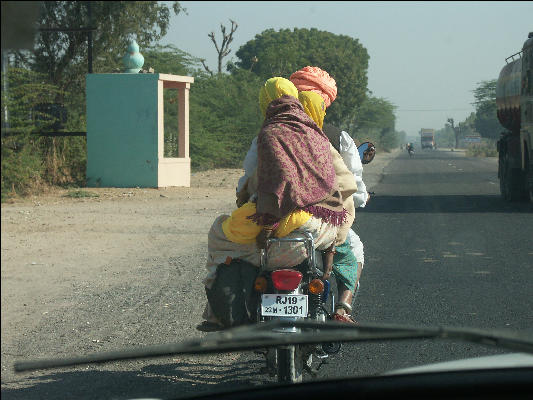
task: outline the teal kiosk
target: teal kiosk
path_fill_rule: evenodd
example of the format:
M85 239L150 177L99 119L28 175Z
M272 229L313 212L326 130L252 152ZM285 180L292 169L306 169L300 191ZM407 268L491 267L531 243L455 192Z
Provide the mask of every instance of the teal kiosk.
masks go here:
M86 178L88 187L131 187L154 188L176 186L190 187L189 128L189 87L194 81L193 77L154 73L137 73L133 71L125 73L88 74L86 80L87 106L87 167ZM177 157L164 157L164 108L163 93L164 89L177 89L178 125L178 148Z

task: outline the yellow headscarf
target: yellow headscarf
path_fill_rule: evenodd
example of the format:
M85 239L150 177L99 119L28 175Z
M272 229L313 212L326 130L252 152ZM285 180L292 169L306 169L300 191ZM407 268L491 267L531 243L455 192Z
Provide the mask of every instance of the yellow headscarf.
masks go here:
M325 109L325 104L324 100L321 95L315 92L307 91L299 92L298 97L305 111L322 130L324 118L326 114Z
M298 91L294 85L290 80L280 77L274 77L267 80L264 85L260 90L259 95L259 105L262 112L265 117L266 113L266 110L271 101L278 99L284 95L289 95L298 98Z
M262 230L262 226L258 225L248 218L256 213L256 204L249 202L239 208L233 211L232 215L225 220L222 224L222 229L227 239L234 243L245 244L250 244L255 242L256 238ZM296 210L281 219L279 224L274 233L275 237L285 237L293 231L306 223L312 216L309 212L302 210Z

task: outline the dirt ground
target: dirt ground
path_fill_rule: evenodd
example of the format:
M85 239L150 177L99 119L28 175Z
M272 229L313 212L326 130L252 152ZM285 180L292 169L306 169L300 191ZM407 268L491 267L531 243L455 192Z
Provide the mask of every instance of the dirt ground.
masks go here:
M58 190L44 195L15 200L1 205L1 352L2 395L16 392L27 385L29 377L35 378L40 373L14 374L12 365L16 360L69 356L143 345L159 344L179 341L206 334L197 330L205 303L205 293L201 282L205 275L207 232L217 215L230 213L235 207L235 186L243 171L239 169L220 169L192 174L190 188L145 189L141 188L84 188L84 192L91 192L95 197L71 197L74 190ZM380 173L397 152L380 156L364 170L369 172L364 177L370 190L379 180ZM230 354L213 358L219 363L236 358Z
M194 298L203 297L201 284L205 271L207 232L216 215L230 211L234 207L235 183L243 171L222 169L194 174L190 188L143 189L139 188L88 188L82 190L99 196L78 198L66 197L74 190L59 190L44 196L32 197L1 206L1 267L2 382L8 374L14 358L60 353L73 353L79 345L86 350L100 350L93 344L107 341L106 336L114 335L112 312L135 314L140 303L150 304L150 299L157 297L161 311L175 311L174 321L180 321L180 331L191 335L199 321L204 301L179 301L185 293L194 294ZM104 311L110 315L109 327L91 327L91 305L97 301L100 308L98 296L110 290L121 290L128 298L130 304L120 306L111 300ZM69 321L71 310L78 308L90 292L93 298L87 299L86 321ZM80 335L76 342L50 350L58 341L54 334L61 330L69 332L70 337ZM153 292L153 286L177 285L174 289L166 288L169 292L180 291L179 295L164 299ZM142 340L139 333L139 344L155 343L151 340ZM27 337L38 333L42 343L35 337ZM135 344L127 339L121 344ZM42 330L51 331L49 338Z

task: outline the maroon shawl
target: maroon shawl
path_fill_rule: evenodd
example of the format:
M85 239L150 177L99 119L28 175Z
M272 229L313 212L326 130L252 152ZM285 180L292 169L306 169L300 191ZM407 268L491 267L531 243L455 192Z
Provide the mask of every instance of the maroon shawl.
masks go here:
M266 118L258 137L258 165L257 169L258 183L258 195L256 219L258 223L267 224L267 213L276 220L283 217L296 209L304 209L328 198L334 191L336 184L336 177L328 138L310 117L305 112L298 99L291 96L284 96L271 102L266 111Z

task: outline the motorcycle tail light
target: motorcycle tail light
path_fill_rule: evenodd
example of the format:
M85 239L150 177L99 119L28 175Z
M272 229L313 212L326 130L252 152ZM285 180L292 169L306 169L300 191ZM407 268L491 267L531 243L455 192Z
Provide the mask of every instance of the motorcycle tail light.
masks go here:
M266 279L264 276L261 276L257 277L254 283L254 289L258 292L264 293L267 289L268 284Z
M299 271L287 269L285 270L281 270L273 271L271 274L272 281L274 286L277 290L290 291L296 289L300 283L302 279L302 275Z
M324 289L324 283L319 279L313 279L309 284L308 288L310 293L315 294L315 295L323 293Z

